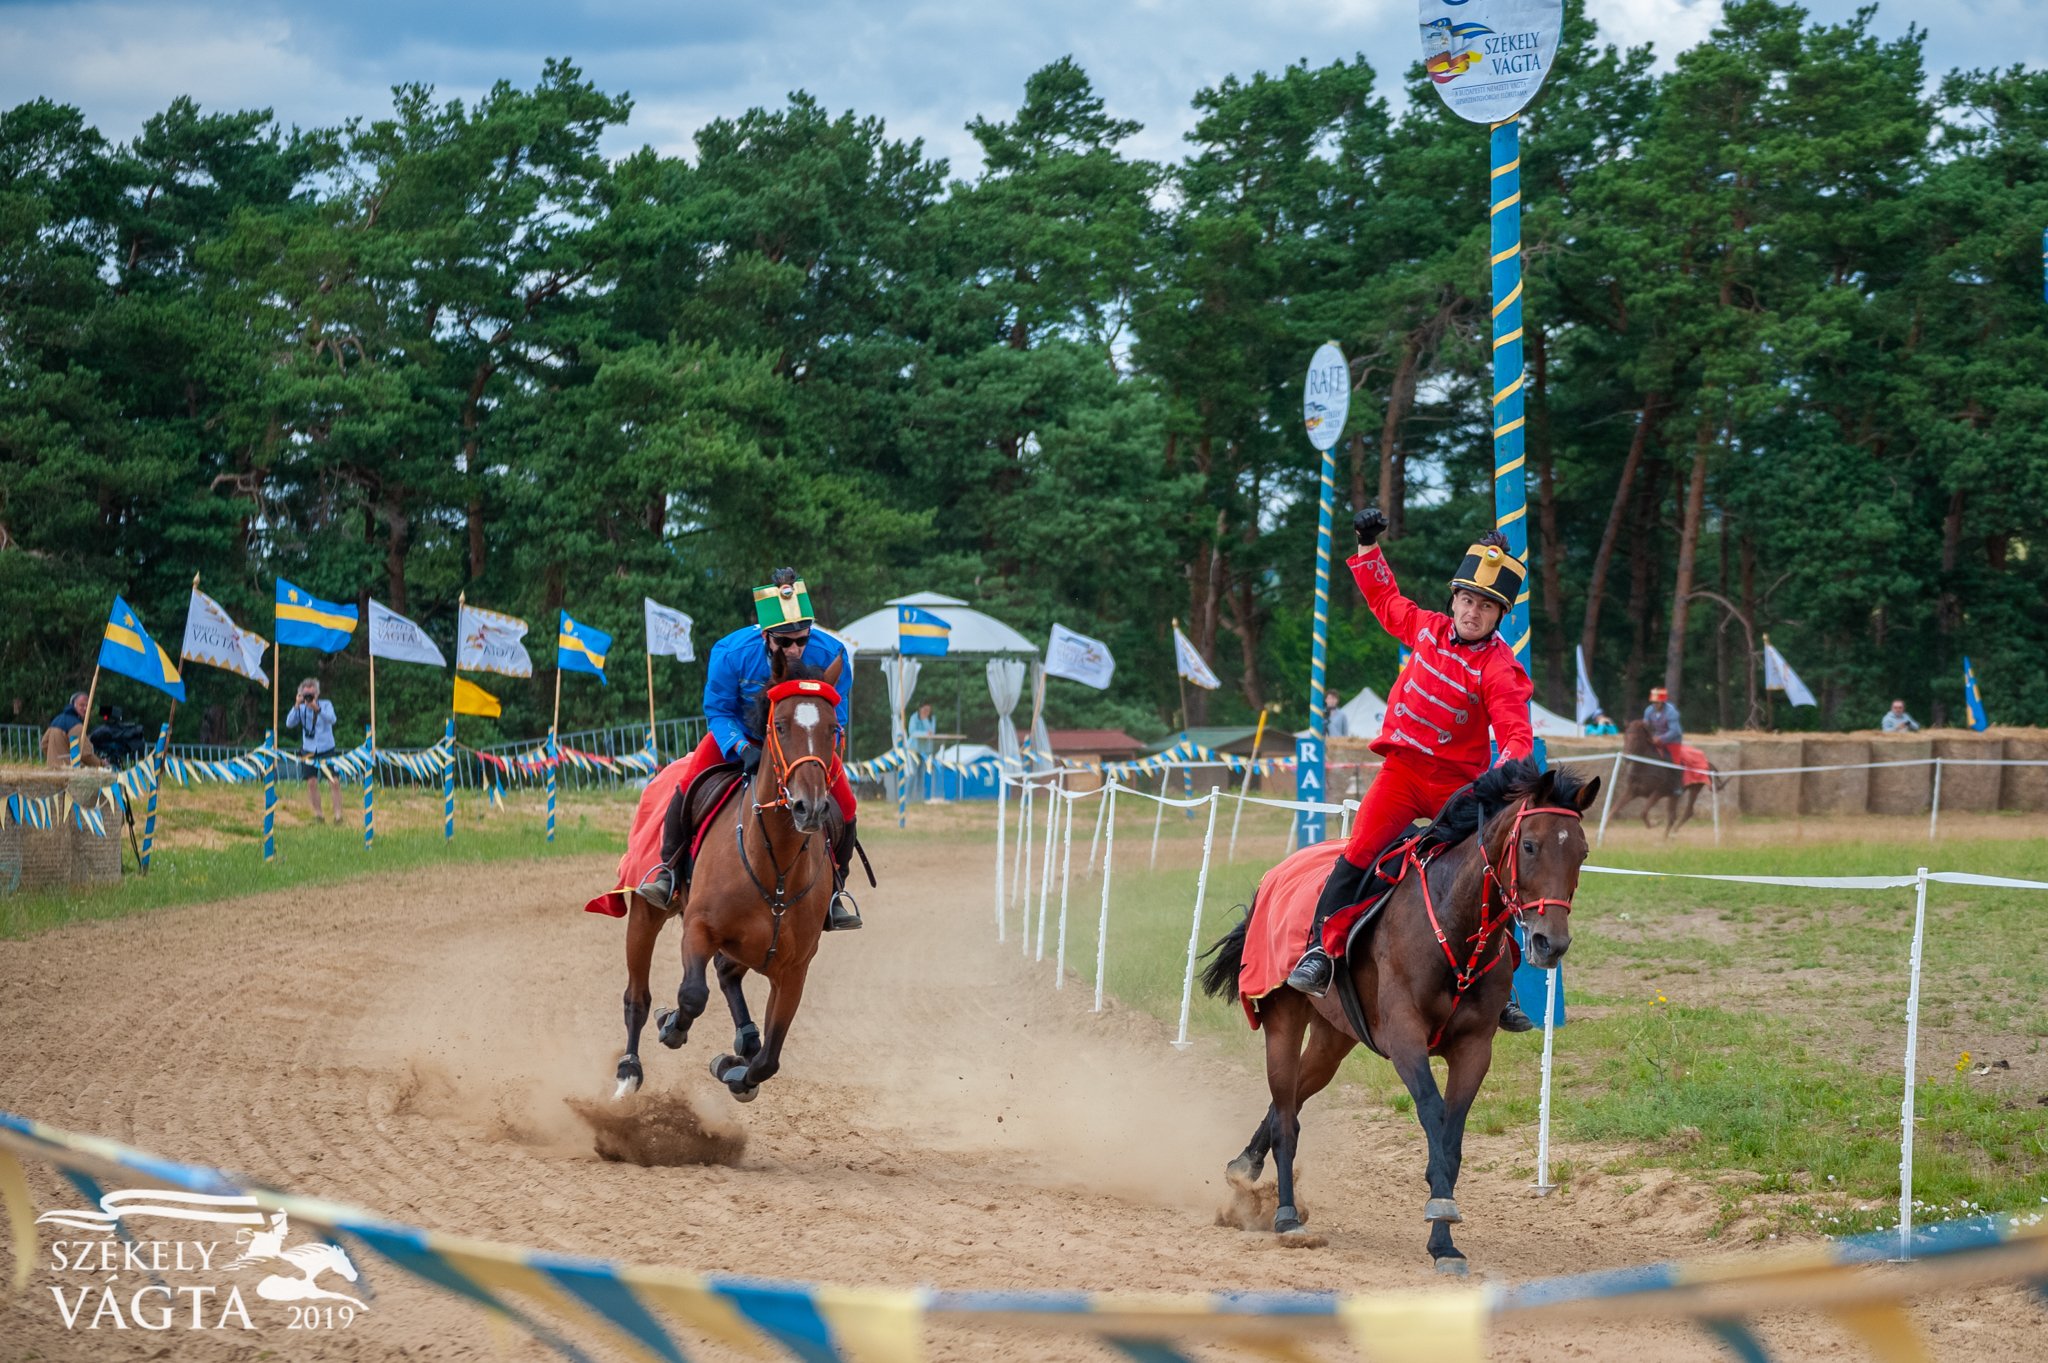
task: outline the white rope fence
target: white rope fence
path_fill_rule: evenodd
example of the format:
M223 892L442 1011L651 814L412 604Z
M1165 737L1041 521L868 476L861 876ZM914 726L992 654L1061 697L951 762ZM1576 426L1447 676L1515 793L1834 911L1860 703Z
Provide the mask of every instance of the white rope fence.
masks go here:
M999 781L996 865L998 942L1005 941L1004 885L1007 793L1012 784L1019 788L1018 851L1010 882L1023 873L1020 930L1026 956L1032 955L1028 863L1036 794L1048 796L1042 857L1036 960L1043 961L1054 839L1061 837L1059 913L1055 962L1055 989L1065 986L1074 806L1084 800L1100 800L1086 871L1092 873L1097 838L1102 851L1093 1012L1104 1010L1115 837L1115 802L1119 793L1156 802L1151 864L1155 867L1164 809L1208 810L1190 922L1175 1048L1188 1049L1193 992L1219 807L1227 797L1236 802L1231 841L1232 852L1245 803L1291 811L1309 810L1342 816L1347 832L1357 801L1334 804L1248 796L1241 788L1228 796L1219 785L1200 797L1183 799L1155 793L1108 778L1097 789L1067 790L1064 770L1045 775L1003 775ZM1916 891L1909 971L1901 1126L1899 1241L1901 1259L1909 1255L1913 1216L1912 1185L1919 1012L1929 883L2048 892L2048 881L1919 868L1913 875L1809 877L1662 872L1587 864L1583 874L1687 880L1806 889ZM1554 1043L1559 971L1547 971L1541 1069L1536 1192L1548 1194ZM1841 768L1791 768L1749 773L1772 774ZM1293 851L1293 819L1288 820L1287 852ZM1962 764L1966 759L1927 759Z

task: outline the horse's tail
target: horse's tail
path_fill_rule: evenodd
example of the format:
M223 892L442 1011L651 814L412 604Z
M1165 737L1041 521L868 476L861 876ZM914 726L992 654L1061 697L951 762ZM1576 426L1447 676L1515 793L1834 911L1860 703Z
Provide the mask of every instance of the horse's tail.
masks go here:
M1234 1001L1238 998L1238 983L1250 918L1249 912L1245 912L1235 927L1212 945L1204 955L1204 959L1213 958L1202 972L1202 986L1206 995Z

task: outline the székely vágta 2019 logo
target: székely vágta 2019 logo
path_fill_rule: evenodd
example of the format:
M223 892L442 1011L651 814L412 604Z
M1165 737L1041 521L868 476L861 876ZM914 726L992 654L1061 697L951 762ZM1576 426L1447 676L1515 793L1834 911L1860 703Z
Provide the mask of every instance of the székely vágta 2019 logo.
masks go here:
M317 1239L288 1247L289 1219L283 1211L264 1212L253 1197L128 1188L101 1195L98 1208L45 1212L37 1222L85 1233L87 1238L52 1241L48 1266L59 1281L50 1287L65 1330L255 1330L271 1324L291 1329L346 1328L369 1309L359 1297L323 1286L319 1280L330 1273L351 1285L359 1280L356 1268L340 1245ZM138 1221L238 1227L229 1243L194 1232L174 1237L137 1235ZM258 1302L285 1305L283 1313L258 1303L253 1316L243 1288L249 1286ZM267 1270L251 1282L251 1270Z

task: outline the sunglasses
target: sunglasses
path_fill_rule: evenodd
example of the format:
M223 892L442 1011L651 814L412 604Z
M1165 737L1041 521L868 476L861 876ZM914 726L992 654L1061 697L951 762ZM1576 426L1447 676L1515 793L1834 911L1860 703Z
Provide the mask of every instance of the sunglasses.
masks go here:
M810 636L806 633L801 635L770 635L770 641L774 647L785 650L800 650L808 644Z

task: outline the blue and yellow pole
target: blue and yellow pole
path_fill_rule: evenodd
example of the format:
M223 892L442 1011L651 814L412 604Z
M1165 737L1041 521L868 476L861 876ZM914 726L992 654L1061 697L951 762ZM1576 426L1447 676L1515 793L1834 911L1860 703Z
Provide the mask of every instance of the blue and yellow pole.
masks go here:
M1296 783L1298 799L1320 801L1326 796L1325 727L1322 699L1325 695L1336 468L1335 443L1321 452L1317 549L1314 588L1309 713L1310 735L1297 743ZM1324 840L1325 815L1318 811L1303 810L1298 813L1298 846L1306 847Z
M451 713L446 723L445 736L448 746L443 776L444 812L444 841L452 841L455 827L455 766L454 753L455 719Z
M168 722L163 724L151 760L151 780L146 801L144 828L138 858L140 870L146 875L150 867L157 820L159 794L163 778L164 762L171 727Z
M546 841L551 844L555 841L557 818L557 768L559 757L559 747L555 731L551 728L548 740L546 772Z
M266 863L274 862L276 855L275 834L275 817L277 801L277 778L279 757L275 740L275 730L266 732L264 743L264 774L265 780L263 818L263 856Z
M1491 126L1491 235L1493 423L1496 527L1507 536L1509 550L1517 559L1527 563L1526 483L1524 443L1524 367L1519 168L1519 117L1514 117ZM1529 591L1527 582L1501 630L1525 671L1529 671Z
M366 726L366 749L367 757L362 778L364 843L366 851L372 850L374 842L374 797L377 750L374 727Z
M2048 229L2044 229L2043 238L2043 286L2044 302L2048 302Z

